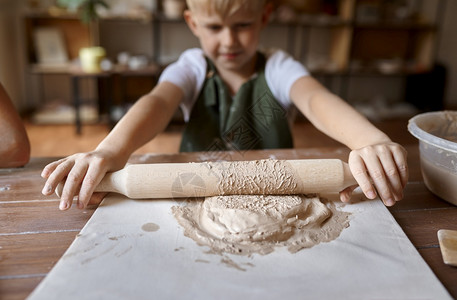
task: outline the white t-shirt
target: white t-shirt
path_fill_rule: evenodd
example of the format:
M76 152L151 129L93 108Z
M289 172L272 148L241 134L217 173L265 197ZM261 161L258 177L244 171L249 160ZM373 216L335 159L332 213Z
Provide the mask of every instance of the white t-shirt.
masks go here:
M202 50L198 48L195 48L184 51L177 61L169 65L162 73L158 82L166 81L170 82L181 88L184 95L181 105L185 121L189 119L191 110L197 99L203 86L207 71L207 64ZM294 82L301 77L309 75L309 73L304 66L284 51L280 50L275 50L265 53L267 61L265 68L265 73L266 81L273 95L286 110L291 106L290 90Z

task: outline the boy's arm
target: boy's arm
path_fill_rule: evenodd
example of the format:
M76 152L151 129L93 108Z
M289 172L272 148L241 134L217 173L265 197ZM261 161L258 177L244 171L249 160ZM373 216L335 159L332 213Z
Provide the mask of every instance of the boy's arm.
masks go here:
M97 150L115 151L121 160L126 162L132 153L165 129L179 105L183 95L180 88L173 84L168 82L163 82L158 85L148 94L140 98L131 108L128 112L117 124L105 139L98 145Z
M59 183L67 178L61 196L60 209L64 210L70 207L74 196L78 194L78 207L83 208L88 204L95 188L107 172L122 169L133 152L138 148L153 138L166 127L179 105L182 95L180 88L168 82L161 82L150 93L140 98L93 152L75 154L46 166L42 172L42 177L47 178L42 194L48 195L52 194Z
M406 152L402 146L392 142L388 136L374 126L363 116L344 101L329 91L309 75L297 80L292 86L290 93L291 99L301 112L321 131L336 140L346 145L352 150L349 157L349 165L354 176L365 195L371 199L375 198L377 192L386 205L392 205L403 198L403 189L407 182L408 174L406 159ZM352 188L341 192L341 198L344 202L349 200Z
M30 160L30 143L24 126L20 117L16 111L14 106L2 85L0 83L0 131L2 132L0 136L0 168L7 167L17 167L25 165Z

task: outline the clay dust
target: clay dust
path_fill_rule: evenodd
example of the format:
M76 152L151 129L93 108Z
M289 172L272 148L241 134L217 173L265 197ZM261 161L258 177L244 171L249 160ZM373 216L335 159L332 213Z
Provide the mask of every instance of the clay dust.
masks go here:
M227 164L224 169L220 170L220 174L219 189L220 195L238 195L249 194L256 195L279 194L293 194L300 189L299 182L294 178L299 178L295 173L293 167L284 161L267 159L269 160L264 160L246 161L241 164ZM214 166L209 163L211 169L215 170L215 164Z

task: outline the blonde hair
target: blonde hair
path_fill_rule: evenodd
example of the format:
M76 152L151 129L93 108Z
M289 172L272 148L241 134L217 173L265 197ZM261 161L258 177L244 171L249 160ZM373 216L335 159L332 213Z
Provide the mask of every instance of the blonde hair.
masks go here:
M244 8L251 12L256 12L261 11L265 4L266 0L186 0L189 10L196 12L196 11L208 13L214 13L214 12L223 17L231 15L241 8Z

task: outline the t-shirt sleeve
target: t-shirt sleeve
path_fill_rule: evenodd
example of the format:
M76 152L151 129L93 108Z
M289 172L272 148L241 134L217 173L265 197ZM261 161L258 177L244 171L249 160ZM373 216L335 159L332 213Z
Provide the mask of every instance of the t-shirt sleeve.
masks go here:
M160 76L159 79L159 83L166 81L174 84L182 90L183 94L183 98L181 104L181 108L186 122L189 119L191 110L196 100L203 85L206 74L206 62L202 49L194 48L183 52L177 61L167 66Z
M267 83L274 97L286 108L287 108L291 105L290 92L293 83L301 77L310 75L305 66L293 58L292 56L281 50L275 50L269 56L267 53L267 61L265 69L265 75Z

